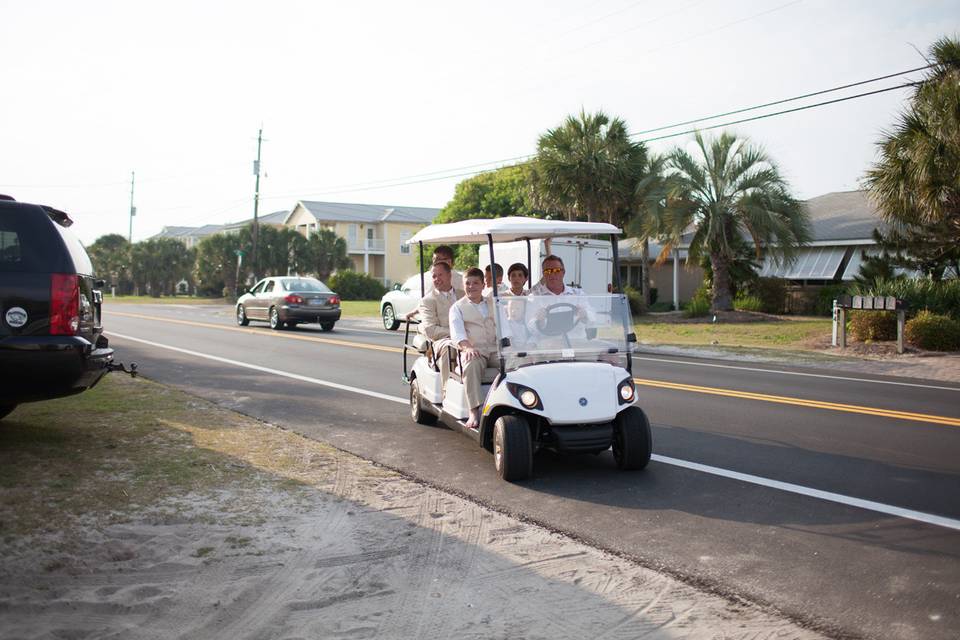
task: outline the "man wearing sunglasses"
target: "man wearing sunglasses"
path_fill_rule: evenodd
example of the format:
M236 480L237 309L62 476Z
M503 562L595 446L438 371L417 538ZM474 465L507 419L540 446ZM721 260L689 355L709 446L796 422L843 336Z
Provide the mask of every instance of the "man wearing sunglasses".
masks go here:
M530 289L529 296L539 298L537 308L533 313L533 321L530 328L536 328L536 323L542 325L546 317L546 312L543 298L573 296L570 300L563 301L576 305L575 319L590 323L593 318L593 313L582 289L568 285L564 283L565 269L563 261L559 256L552 254L543 259L542 266L542 280Z

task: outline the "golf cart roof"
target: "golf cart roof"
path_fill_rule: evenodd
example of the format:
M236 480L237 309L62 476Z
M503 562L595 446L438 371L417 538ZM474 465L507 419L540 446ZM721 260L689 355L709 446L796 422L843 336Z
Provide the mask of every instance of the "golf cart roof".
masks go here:
M431 225L422 229L406 242L407 244L428 243L471 244L486 243L488 236L492 235L495 242L505 242L518 240L567 236L622 234L621 230L612 224L589 222L572 222L515 216L487 219L470 219L452 223Z

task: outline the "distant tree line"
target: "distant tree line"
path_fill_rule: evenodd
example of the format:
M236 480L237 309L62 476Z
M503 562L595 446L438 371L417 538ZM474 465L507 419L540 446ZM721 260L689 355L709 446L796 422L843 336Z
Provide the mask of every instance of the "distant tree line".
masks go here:
M111 234L100 237L87 249L98 275L107 281L107 287L115 287L118 294L124 295L137 293L156 297L184 293L194 293L198 295L231 297L263 275L310 274L326 281L334 271L345 269L351 265L345 240L328 230L322 230L308 238L291 229L260 225L256 273L252 261L253 237L251 224L234 233L219 233L203 238L194 249L173 238L154 238L131 244L120 234Z

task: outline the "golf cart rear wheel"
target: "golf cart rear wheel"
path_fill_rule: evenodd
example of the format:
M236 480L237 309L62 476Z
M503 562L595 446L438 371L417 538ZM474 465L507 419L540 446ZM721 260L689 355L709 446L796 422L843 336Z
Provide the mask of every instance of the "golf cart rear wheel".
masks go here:
M424 425L434 425L437 421L437 416L427 411L423 407L423 400L419 391L419 384L417 379L413 379L410 383L410 405L411 417L414 422Z
M533 449L530 429L527 421L523 417L512 415L505 415L497 419L494 425L493 443L495 468L500 478L507 481L516 481L528 478L532 475L533 457Z
M645 468L648 464L651 456L652 446L652 436L649 422L644 412L639 408L634 406L626 409L617 416L614 425L613 455L619 470L639 470Z

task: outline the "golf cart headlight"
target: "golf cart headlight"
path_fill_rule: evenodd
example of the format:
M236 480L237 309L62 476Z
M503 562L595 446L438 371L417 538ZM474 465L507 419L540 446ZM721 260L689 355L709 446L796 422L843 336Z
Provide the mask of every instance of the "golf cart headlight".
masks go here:
M635 388L632 379L628 378L621 382L618 389L620 404L633 402L635 395Z
M524 407L530 409L543 409L543 405L539 396L533 389L525 386L513 383L508 383L507 386L512 395L517 398Z
M533 390L529 389L525 389L520 392L519 398L522 404L528 408L532 408L538 404L538 399L536 394Z

